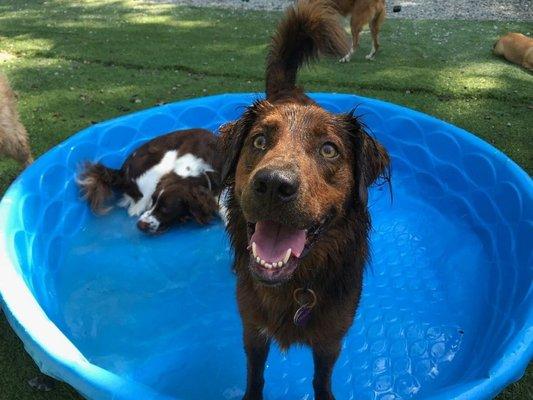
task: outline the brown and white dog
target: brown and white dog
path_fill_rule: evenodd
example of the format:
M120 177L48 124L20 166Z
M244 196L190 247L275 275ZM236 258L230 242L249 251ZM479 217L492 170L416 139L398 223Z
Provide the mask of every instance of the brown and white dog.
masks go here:
M352 323L361 293L363 270L368 257L368 235L371 224L367 204L367 188L382 175L388 176L389 157L384 148L366 133L360 121L352 113L333 114L320 107L296 85L297 71L303 63L321 53L338 56L347 49L344 33L337 20L336 12L322 1L301 1L288 9L272 40L266 68L266 99L249 106L241 118L222 127L220 140L221 152L225 159L222 169L222 182L227 191L228 229L235 254L234 269L237 275L237 299L244 330L244 345L247 358L247 386L244 400L262 400L264 366L271 342L276 341L283 350L294 344L302 344L312 347L315 369L313 384L316 400L330 400L334 398L331 389L331 375L341 348L341 341Z
M533 69L533 39L519 33L509 32L498 40L493 47L493 52L495 55L502 56L509 61L521 66L526 69L531 70Z
M78 180L82 194L89 202L94 212L105 213L111 208L106 204L115 191L123 196L118 205L127 208L129 215L139 217L137 225L140 230L149 233L162 233L174 223L192 218L202 224L207 223L218 210L218 196L220 192L220 172L221 163L216 150L217 137L211 132L200 128L174 132L154 139L144 144L128 157L120 169L112 169L100 164L87 163Z
M352 45L350 49L343 58L340 59L341 62L348 62L356 50L359 44L360 33L365 25L369 24L372 40L372 49L365 59L373 60L380 46L379 37L379 33L386 16L386 7L385 0L332 0L332 2L339 13L345 17L350 16L350 24L352 36Z
M11 157L25 166L29 165L33 160L30 149L27 131L21 123L17 110L16 97L9 84L6 78L0 74L0 155Z

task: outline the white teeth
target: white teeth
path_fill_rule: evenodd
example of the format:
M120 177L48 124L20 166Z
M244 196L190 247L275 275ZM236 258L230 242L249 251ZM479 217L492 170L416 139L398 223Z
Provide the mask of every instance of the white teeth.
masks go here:
M251 246L252 251L254 259L257 263L264 267L268 269L276 268L280 268L284 266L289 260L292 253L292 249L288 249L283 260L276 262L271 263L267 262L259 257L257 253L257 246L255 242L253 242Z
M283 263L286 264L288 262L292 252L292 249L289 248L287 251L287 252L283 260Z

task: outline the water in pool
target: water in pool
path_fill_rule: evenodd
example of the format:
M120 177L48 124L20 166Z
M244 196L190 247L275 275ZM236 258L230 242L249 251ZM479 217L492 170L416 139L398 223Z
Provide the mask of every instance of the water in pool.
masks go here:
M177 228L157 237L149 237L139 232L123 210L116 210L104 217L88 217L79 232L64 245L65 251L47 283L49 315L89 360L100 366L151 386L161 393L182 399L194 400L240 399L245 386L245 362L241 339L241 327L234 296L235 281L231 268L231 252L223 227L218 220L203 229L192 224ZM439 205L445 198L422 202L420 193L406 181L396 180L392 204L386 188L374 189L370 200L374 226L372 234L372 261L365 275L363 298L354 325L345 339L344 348L334 372L334 390L338 399L372 399L389 400L433 392L461 373L462 361L468 358L466 341L475 341L477 329L483 329L484 322L479 303L486 301L487 284L478 279L487 264L479 239L454 214L443 214ZM312 359L308 349L294 348L284 355L273 347L267 363L265 399L312 399ZM476 297L465 307L464 297L471 296L468 289L477 286ZM181 244L183 238L188 238L186 247Z

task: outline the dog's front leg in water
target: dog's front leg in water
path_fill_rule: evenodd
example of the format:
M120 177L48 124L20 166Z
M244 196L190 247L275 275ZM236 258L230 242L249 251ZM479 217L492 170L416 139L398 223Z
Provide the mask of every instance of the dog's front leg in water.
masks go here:
M335 400L331 388L331 379L334 365L339 355L341 346L340 345L340 341L334 341L330 343L320 343L313 346L314 373L313 386L315 394L315 400Z
M247 360L247 387L243 400L263 400L264 375L264 370L270 347L270 339L259 333L258 330L250 327L244 327L244 344Z

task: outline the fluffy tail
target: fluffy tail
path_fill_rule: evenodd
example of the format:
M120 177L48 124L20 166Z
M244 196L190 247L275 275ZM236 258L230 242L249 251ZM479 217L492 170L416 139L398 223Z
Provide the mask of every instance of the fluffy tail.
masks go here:
M100 214L106 214L111 208L108 204L109 199L113 197L113 189L117 189L121 186L122 178L122 174L120 170L108 168L101 164L97 163L85 163L83 170L80 174L77 181L83 198L88 201L93 212Z
M270 50L267 58L266 81L266 93L268 98L281 92L295 89L297 70L305 63L316 58L321 54L336 56L342 56L347 53L349 47L346 39L346 35L338 19L338 14L328 0L300 0L293 6L288 8L272 39Z

